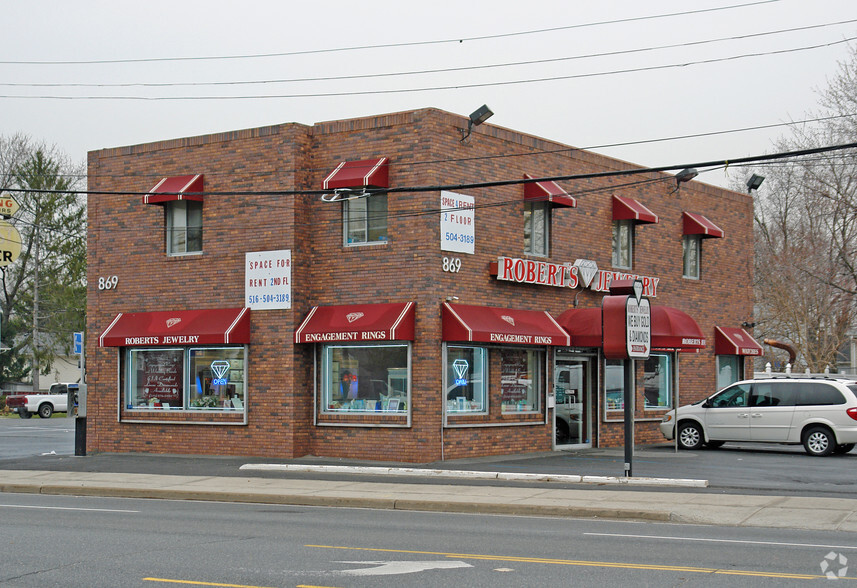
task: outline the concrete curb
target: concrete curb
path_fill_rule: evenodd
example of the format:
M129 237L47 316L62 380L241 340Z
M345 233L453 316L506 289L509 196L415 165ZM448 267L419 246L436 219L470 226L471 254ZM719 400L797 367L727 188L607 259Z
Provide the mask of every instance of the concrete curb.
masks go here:
M605 485L613 484L634 486L691 487L708 487L708 480L630 477L592 476L548 474L495 472L409 468L289 464L244 464L238 469L248 471L270 471L312 473L338 473L376 475L434 477L438 478L471 479L536 482L552 482Z
M389 497L339 497L298 494L289 494L223 491L144 488L124 488L83 483L75 484L47 483L39 484L14 483L0 485L0 492L28 493L32 494L147 499L249 503L321 507L335 507L434 512L523 516L537 516L620 520L669 521L674 519L673 512L657 510L617 509L591 507L523 504L508 503L456 502L441 500L400 499Z

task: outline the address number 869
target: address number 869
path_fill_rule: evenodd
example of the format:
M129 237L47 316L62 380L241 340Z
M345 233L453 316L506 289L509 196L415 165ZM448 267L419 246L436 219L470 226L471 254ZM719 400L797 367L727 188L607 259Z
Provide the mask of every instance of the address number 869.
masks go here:
M443 262L442 269L446 272L457 273L460 271L462 263L460 258L454 257L447 257L443 257Z
M107 290L116 289L118 282L118 277L115 275L111 276L105 277L99 277L98 282L98 290Z

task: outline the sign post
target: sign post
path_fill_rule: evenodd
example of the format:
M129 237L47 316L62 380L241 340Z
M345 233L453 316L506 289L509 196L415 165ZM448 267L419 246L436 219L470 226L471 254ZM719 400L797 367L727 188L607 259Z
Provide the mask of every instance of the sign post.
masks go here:
M631 477L634 446L635 391L635 359L648 359L651 348L651 308L648 299L642 296L643 284L641 280L618 280L611 284L610 295L602 299L602 316L603 348L606 359L624 359L623 397L625 458L624 468L626 477Z

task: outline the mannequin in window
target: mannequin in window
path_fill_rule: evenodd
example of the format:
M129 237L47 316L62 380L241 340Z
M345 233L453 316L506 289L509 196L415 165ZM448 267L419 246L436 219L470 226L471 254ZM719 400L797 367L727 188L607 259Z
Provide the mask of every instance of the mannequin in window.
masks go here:
M340 384L340 397L344 400L349 400L356 399L358 394L358 388L357 377L347 370L342 373L342 378Z

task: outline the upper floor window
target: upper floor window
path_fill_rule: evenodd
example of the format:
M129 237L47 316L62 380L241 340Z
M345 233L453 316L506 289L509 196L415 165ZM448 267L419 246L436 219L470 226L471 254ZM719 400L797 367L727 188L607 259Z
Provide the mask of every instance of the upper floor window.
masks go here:
M344 244L351 245L386 242L388 238L387 213L387 194L373 194L368 196L343 201L343 236Z
M612 245L612 264L614 268L626 269L631 270L632 266L634 243L634 222L631 220L613 220Z
M528 254L543 256L547 256L549 252L550 214L551 207L549 202L524 201L524 252Z
M174 200L165 204L166 226L166 246L168 255L182 255L202 252L202 202L193 200Z
M700 279L701 243L702 242L701 235L684 235L682 240L683 258L683 278Z

